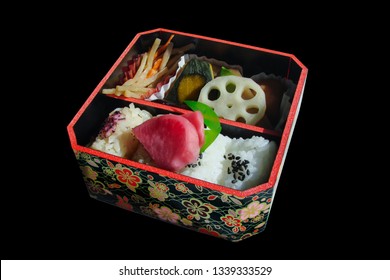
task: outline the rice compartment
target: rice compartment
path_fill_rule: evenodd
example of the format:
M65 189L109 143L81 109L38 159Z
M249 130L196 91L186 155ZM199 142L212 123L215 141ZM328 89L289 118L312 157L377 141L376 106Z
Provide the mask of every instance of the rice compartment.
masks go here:
M274 141L270 141L260 136L253 136L247 139L230 137L219 134L215 140L204 152L200 153L197 161L192 161L183 169L177 172L183 175L195 178L211 183L216 184L238 190L245 190L267 182L277 150L277 145ZM93 149L154 166L160 167L155 164L146 150L142 149L141 145L134 134L133 129L154 117L146 110L142 110L132 103L128 106L123 108L117 108L109 114L95 140L90 146ZM149 137L159 137L152 133ZM169 131L167 131L164 136L169 136Z

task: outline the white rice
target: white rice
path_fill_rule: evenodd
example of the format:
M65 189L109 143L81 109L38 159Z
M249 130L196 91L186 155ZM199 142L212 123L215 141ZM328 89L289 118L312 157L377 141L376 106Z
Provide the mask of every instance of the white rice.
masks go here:
M261 184L267 182L271 171L274 159L276 155L277 147L276 143L259 136L254 136L248 139L238 138L231 138L220 134L217 138L206 150L197 161L198 162L188 166L180 173L185 175L228 187L239 190L244 190Z
M217 184L221 181L223 165L223 161L222 160L225 152L225 148L229 142L230 138L226 136L220 134L210 146L201 154L196 163L188 165L184 170L180 172L181 174Z
M130 103L129 107L119 108L112 111L109 116L113 115L116 111L121 113L121 119L117 121L116 125L114 130L109 136L105 137L100 133L92 144L91 148L105 152L114 155L121 157L128 158L134 153L138 145L138 141L133 134L132 129L147 120L153 117L148 111L139 109L140 108L135 107L133 103Z

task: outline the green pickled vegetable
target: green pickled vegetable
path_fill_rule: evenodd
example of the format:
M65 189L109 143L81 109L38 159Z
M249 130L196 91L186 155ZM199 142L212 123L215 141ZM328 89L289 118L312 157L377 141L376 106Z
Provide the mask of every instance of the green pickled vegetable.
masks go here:
M184 102L188 107L194 111L200 111L203 116L204 120L204 124L206 125L208 129L205 129L205 141L200 151L203 152L212 144L219 134L220 133L222 129L219 118L212 108L205 104L197 101L186 100Z
M235 69L230 69L223 66L222 66L220 71L219 76L227 76L231 75L238 76L242 76L239 70Z

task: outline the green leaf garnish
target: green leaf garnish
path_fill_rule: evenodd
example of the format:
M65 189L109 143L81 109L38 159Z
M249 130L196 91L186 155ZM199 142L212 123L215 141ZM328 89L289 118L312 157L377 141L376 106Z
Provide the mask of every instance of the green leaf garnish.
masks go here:
M219 76L231 76L229 75L238 76L242 76L241 72L237 69L231 68L227 68L223 66L222 66L220 70Z
M204 123L207 127L209 129L205 129L205 141L200 151L203 152L212 144L217 137L220 132L221 132L222 128L220 123L219 118L212 108L205 104L197 101L187 100L183 102L194 111L200 111L202 114L204 119Z
M218 136L221 130L222 129L217 130L213 130L209 129L208 130L204 130L205 136L205 141L203 145L200 150L200 152L204 152L214 141Z
M222 65L220 72L220 76L226 76L233 75L232 71L229 69L223 66Z

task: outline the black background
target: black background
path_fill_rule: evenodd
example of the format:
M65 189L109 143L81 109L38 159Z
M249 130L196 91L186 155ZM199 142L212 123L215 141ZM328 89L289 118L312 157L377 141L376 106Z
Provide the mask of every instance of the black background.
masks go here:
M45 19L31 29L26 24L24 32L32 36L27 49L25 45L14 47L19 50L14 76L23 88L14 89L18 104L23 103L27 117L20 137L15 137L16 152L8 157L5 180L2 198L2 259L379 259L388 258L389 246L385 204L380 204L378 189L385 187L375 176L379 171L374 162L363 158L364 152L372 153L374 143L367 143L366 137L370 136L355 96L351 97L356 77L349 74L355 66L351 64L354 59L349 53L349 46L338 39L341 33L345 42L352 40L351 25L331 25L338 17L337 13L321 16L313 13L296 13L287 8L230 10L240 16L218 14L205 8L193 9L184 8L181 14L167 9L153 8L145 7L103 7L93 13L77 8L64 10L65 16L59 16L60 7L45 15ZM70 146L66 129L67 125L115 61L137 33L160 27L227 40L294 54L309 70L302 105L266 230L260 234L238 243L231 243L154 220L94 200L89 197ZM143 10L146 17L135 17Z

